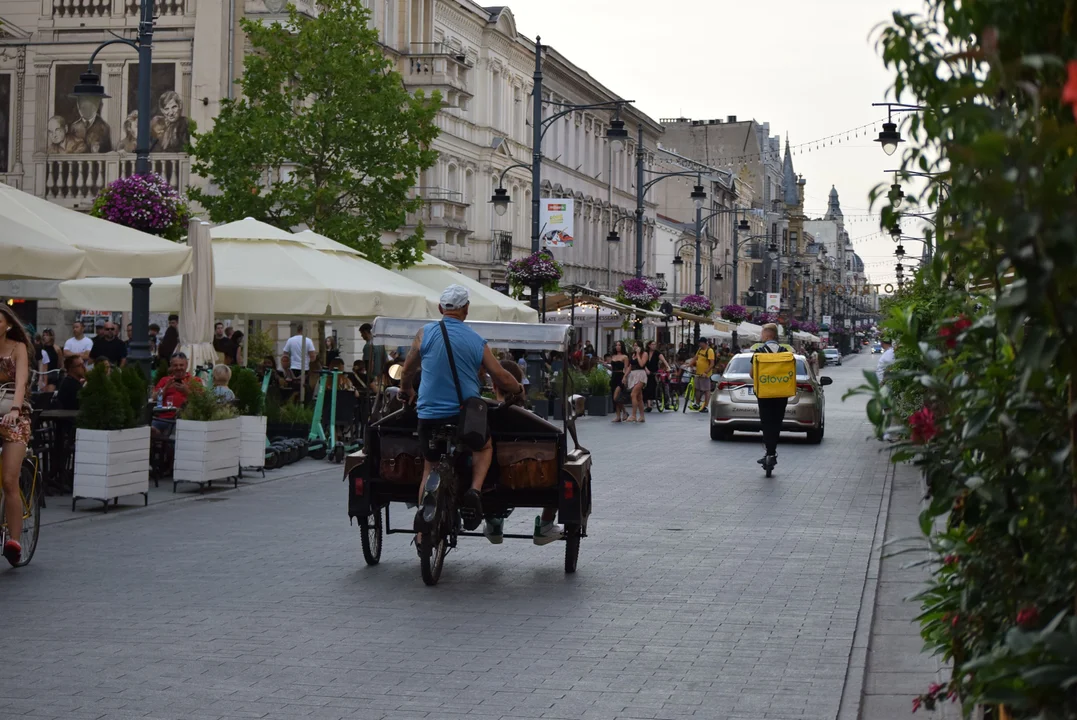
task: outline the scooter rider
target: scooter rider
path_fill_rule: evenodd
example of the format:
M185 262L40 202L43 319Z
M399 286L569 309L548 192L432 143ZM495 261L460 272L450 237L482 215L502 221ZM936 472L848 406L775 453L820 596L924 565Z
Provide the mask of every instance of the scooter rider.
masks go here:
M787 397L773 398L757 398L758 409L764 442L766 448L764 457L756 462L766 467L769 459L772 468L777 460L776 450L788 401ZM776 353L784 351L792 353L793 349L790 345L778 343L778 326L773 323L768 323L762 326L761 333L762 342L756 344L751 347L752 352Z

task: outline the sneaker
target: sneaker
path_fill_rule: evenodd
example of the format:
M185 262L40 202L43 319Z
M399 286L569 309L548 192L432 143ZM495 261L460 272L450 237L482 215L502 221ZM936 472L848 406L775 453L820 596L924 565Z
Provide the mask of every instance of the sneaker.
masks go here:
M564 530L563 527L553 522L543 523L540 516L536 516L534 536L533 541L535 545L543 545L563 539Z
M486 521L484 529L484 535L491 544L503 544L503 530L504 520L499 518L492 518Z
M465 494L459 508L459 515L463 522L464 529L470 532L476 530L481 523L483 515L480 493L473 489L469 489Z
M21 559L21 544L17 541L9 539L4 545L2 552L4 558L7 559L11 566L14 567L18 565Z

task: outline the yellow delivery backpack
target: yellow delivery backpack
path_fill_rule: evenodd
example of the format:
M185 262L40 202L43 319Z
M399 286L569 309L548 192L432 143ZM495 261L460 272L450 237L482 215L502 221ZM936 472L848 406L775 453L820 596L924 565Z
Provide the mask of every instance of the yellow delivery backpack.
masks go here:
M788 351L772 352L764 351L755 353L752 358L754 393L759 398L787 398L796 395L796 363L793 353Z

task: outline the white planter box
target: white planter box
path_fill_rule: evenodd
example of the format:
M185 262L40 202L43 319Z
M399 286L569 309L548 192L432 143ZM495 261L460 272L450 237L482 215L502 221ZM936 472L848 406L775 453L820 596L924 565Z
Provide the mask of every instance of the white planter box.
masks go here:
M177 420L175 436L176 440L173 473L173 491L180 482L192 483L204 486L216 480L231 479L238 485L240 442L241 435L239 417L227 420L204 422Z
M111 431L76 429L76 437L72 510L79 499L93 499L103 502L107 511L108 501L113 500L116 504L121 496L143 494L144 504L148 503L148 488L150 464L150 427L143 427Z
M263 468L265 460L266 434L266 416L240 416L238 419L240 423L240 466L244 468Z

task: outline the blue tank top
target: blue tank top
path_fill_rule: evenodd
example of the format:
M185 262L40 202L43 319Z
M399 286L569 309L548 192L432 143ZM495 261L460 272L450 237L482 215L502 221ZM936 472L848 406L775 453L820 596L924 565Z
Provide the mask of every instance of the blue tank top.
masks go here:
M421 379L417 403L418 418L425 420L435 420L456 416L460 410L460 403L456 391L441 330L437 321L425 325L420 347L421 365ZM464 399L481 396L478 375L487 341L464 323L453 318L443 318L450 339L460 384L461 393Z

